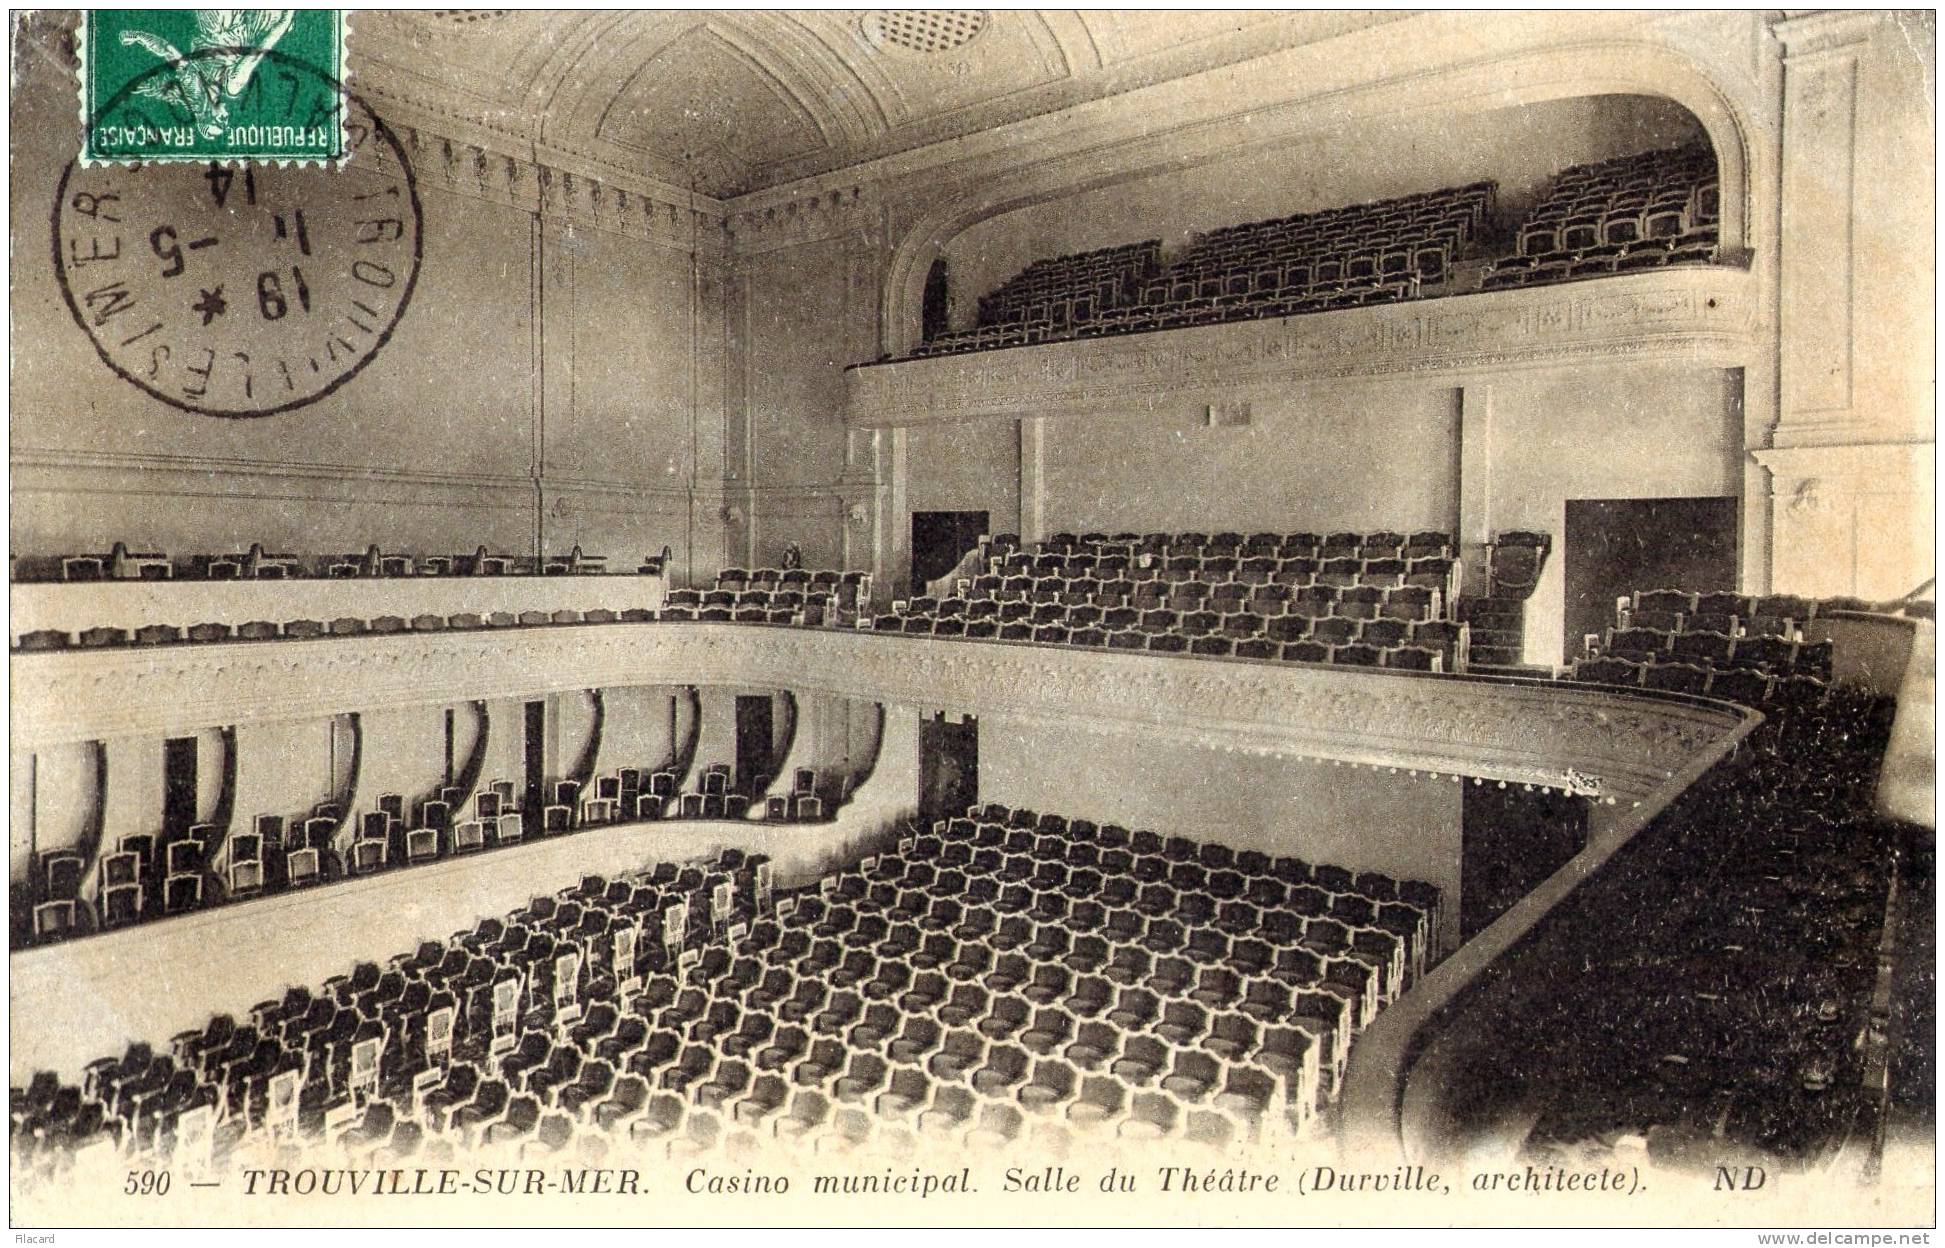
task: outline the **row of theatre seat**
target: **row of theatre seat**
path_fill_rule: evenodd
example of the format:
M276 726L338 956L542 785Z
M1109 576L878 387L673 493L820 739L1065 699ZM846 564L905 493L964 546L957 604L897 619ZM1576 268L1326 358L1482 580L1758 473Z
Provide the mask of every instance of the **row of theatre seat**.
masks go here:
M1491 211L1495 186L1486 182L1215 230L1166 262L1157 240L1035 264L981 300L977 328L935 338L914 352L920 355L1282 315L1414 297L1445 280L1454 262L1466 253Z
M512 780L484 782L470 798L458 786L446 786L410 811L402 794L380 794L374 809L348 819L338 803L319 803L302 819L260 814L243 830L224 837L215 824L195 824L176 834L128 834L94 859L94 888L86 889L90 859L77 850L47 850L36 855L11 935L14 947L51 943L234 902L487 851L528 841L640 820L749 819L753 798L730 791L731 767L713 763L700 772L698 792L679 792L677 772L626 767L586 783L570 779L551 782L538 809L522 809ZM825 786L814 768L797 768L789 791L762 798L761 820L774 823L814 823L825 818Z
M532 1061L536 1045L617 1049L628 1041L621 1010L642 996L645 978L689 974L699 961L698 949L740 928L772 904L768 861L729 849L709 863L654 866L611 881L593 876L566 890L379 964L366 962L315 990L300 985L253 1007L246 1021L220 1014L199 1030L182 1033L161 1053L145 1042L88 1064L78 1087L45 1072L9 1092L14 1164L41 1176L61 1171L83 1152L118 1154L203 1171L255 1137L294 1142L327 1137L367 1155L390 1148L403 1158L513 1138L543 1148L572 1136L572 1121L538 1112L543 1094L555 1110L589 1111L589 1101L551 1078L561 1067Z
M61 630L30 630L18 636L16 648L29 651L59 650L72 647L93 648L354 636L628 622L650 622L658 618L655 611L645 608L610 609L595 608L584 611L570 609L480 613L422 614L408 618L390 614L369 618L346 616L327 621L300 619L277 622L258 620L235 624L208 622L187 626L159 623L132 629L102 625L71 634Z
M1518 234L1518 255L1496 260L1481 285L1487 290L1688 263L1713 263L1718 246L1719 192L1713 156L1706 148L1689 147L1629 156L1563 170Z
M259 542L243 553L172 557L162 552L130 552L125 542L116 542L108 553L14 559L11 578L17 581L188 580L228 580L486 575L599 575L608 571L606 556L584 554L578 545L565 554L538 556L493 553L483 545L470 554L386 554L375 544L358 553L306 555L267 552ZM647 557L638 566L638 573L658 573L667 568L671 553L666 547L660 555Z
M1389 667L1423 671L1460 671L1467 665L1468 628L1447 618L1461 575L1449 533L1425 532L1254 533L1059 533L1025 548L1014 533L991 535L960 567L978 574L952 577L953 594L902 599L870 622L876 630L909 634Z
M1034 608L1032 619L960 618L959 607L977 608L981 603L948 599L943 604L901 603L902 611L874 618L875 630L912 635L1146 651L1391 668L1427 672L1447 671L1447 654L1464 652L1466 626L1442 619L1415 624L1395 619L1310 618L1296 615L1268 618L1251 613L1148 611L1126 626L1111 630L1102 622L1080 622L1101 613L1099 608L1053 604Z
M992 1149L1027 1142L1058 1154L1099 1141L1172 1139L1214 1146L1301 1134L1338 1089L1354 1036L1434 960L1439 898L1430 886L1074 819L988 805L906 835L895 848L772 905L765 866L725 853L710 873L661 867L651 880L584 880L581 886L327 986L256 1006L249 1024L221 1017L157 1055L144 1046L92 1064L80 1089L43 1075L11 1093L15 1153L40 1172L59 1170L79 1145L106 1138L128 1156L191 1166L263 1132L337 1144L359 1161L386 1166L445 1160L483 1146L600 1157L617 1142L681 1157L773 1139L827 1150L908 1149L921 1138Z
M1859 600L1839 599L1824 603L1792 595L1751 596L1734 593L1649 589L1618 600L1614 627L1585 639L1586 655L1573 666L1575 679L1712 696L1753 706L1779 701L1801 704L1820 702L1833 675L1834 642L1803 640L1803 625L1822 612L1857 608Z
M721 570L710 589L679 589L668 591L662 616L666 619L745 622L840 627L853 627L871 594L871 574L854 571L760 568L752 570L733 567Z
M1211 232L1170 261L1163 257L1158 240L1037 262L980 300L978 322L972 329L937 335L912 351L912 358L1246 319L1286 316L1456 292L1456 266L1484 251L1495 211L1496 185L1488 181L1390 200L1225 227ZM1645 152L1564 170L1516 232L1517 253L1493 255L1480 285L1491 290L1690 263L1711 264L1718 259L1719 193L1713 154L1703 146Z
M1535 1120L1520 1161L1579 1168L1626 1160L1628 1140L1669 1161L1705 1167L1732 1153L1767 1166L1771 1175L1814 1170L1873 1134L1872 1051L1888 1030L1878 997L1896 953L1885 940L1904 834L1872 811L1872 796L1896 706L1842 688L1817 707L1777 707L1740 749L1646 828L1610 871L1589 880L1575 903L1562 908L1527 966L1575 968L1554 992L1534 993L1511 1005L1499 1024L1509 1039L1481 1066L1461 1072L1469 1086L1518 1086Z

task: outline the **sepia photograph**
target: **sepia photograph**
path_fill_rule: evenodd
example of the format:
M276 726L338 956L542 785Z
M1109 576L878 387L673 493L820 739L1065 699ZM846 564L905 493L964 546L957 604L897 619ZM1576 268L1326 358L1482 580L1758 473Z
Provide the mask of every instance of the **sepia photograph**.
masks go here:
M1931 10L307 10L10 10L8 255L9 1225L24 1245L100 1228L216 1233L299 1228L1666 1228L1758 1243L1924 1245L1936 1225L1935 516L1936 13Z

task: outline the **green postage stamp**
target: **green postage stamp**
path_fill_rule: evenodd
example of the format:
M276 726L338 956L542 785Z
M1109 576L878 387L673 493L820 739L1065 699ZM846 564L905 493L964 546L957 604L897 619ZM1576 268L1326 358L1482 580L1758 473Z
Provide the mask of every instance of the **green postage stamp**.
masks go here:
M343 89L344 20L342 10L102 10L85 12L79 40L83 124L82 161L337 161L345 155Z

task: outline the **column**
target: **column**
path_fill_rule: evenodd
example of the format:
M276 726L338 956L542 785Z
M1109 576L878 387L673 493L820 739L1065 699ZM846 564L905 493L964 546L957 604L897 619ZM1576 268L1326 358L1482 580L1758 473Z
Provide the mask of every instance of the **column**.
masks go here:
M1030 544L1046 538L1046 503L1044 478L1046 417L1033 417L1019 420L1019 532L1023 544Z
M1779 20L1773 28L1784 49L1779 417L1767 448L1754 453L1767 474L1773 588L1780 592L1886 597L1905 593L1931 574L1932 446L1931 420L1933 251L1929 66L1934 32L1924 15L1830 11Z
M1492 388L1476 383L1459 387L1457 398L1459 409L1459 455L1458 522L1454 537L1465 566L1466 594L1485 594L1489 588L1485 550L1493 535L1492 482Z

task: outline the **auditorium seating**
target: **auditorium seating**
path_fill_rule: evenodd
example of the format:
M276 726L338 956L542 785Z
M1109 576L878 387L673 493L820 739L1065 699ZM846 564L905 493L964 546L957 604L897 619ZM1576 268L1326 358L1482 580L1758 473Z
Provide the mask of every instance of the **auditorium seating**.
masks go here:
M252 1008L247 1019L218 1014L203 1028L176 1035L165 1052L146 1042L89 1064L78 1087L43 1073L9 1096L14 1162L45 1174L67 1166L77 1152L96 1149L157 1162L220 1159L253 1139L333 1141L364 1157L445 1156L481 1145L510 1144L527 1156L565 1146L579 1123L609 1131L646 1101L620 1070L641 1067L668 1032L649 1032L674 994L675 976L700 980L704 946L721 955L772 902L768 861L731 850L706 863L658 865L612 880L592 876L522 909L378 963L366 962L316 988L297 986Z
M1718 256L1719 192L1713 155L1706 147L1696 146L1645 152L1567 169L1554 179L1545 197L1517 232L1517 255L1494 260L1481 288L1494 290L1691 263L1714 263Z
M1311 312L1484 290L1497 290L1677 265L1717 263L1720 206L1713 152L1696 146L1643 152L1561 171L1528 218L1501 233L1495 218L1497 186L1491 181L1212 230L1171 256L1154 240L1037 261L980 299L977 323L973 328L935 335L911 351L914 358Z
M310 619L251 621L236 625L206 622L186 626L160 622L134 630L106 627L87 629L73 635L57 629L36 629L19 635L15 649L31 651L245 641L264 641L487 629L544 627L621 622L649 622L659 617L648 608L628 608L618 612L602 608L580 611L564 608L550 611L494 612L414 615L410 620L394 615L336 617L328 622ZM693 613L679 614L664 611L661 618L693 618Z
M176 837L129 836L103 851L92 863L98 885L91 898L82 888L91 863L76 851L44 854L28 876L11 932L12 947L47 944L302 887L312 887L551 837L646 820L742 819L751 814L752 796L731 791L729 766L717 763L698 772L696 793L679 793L677 772L626 767L581 781L551 780L532 805L520 799L512 780L482 780L471 793L449 784L409 804L402 794L381 794L372 809L347 822L334 804L320 804L306 817L287 820L282 815L237 816L226 838L215 825L197 823ZM834 815L847 796L841 781L807 767L794 769L789 790L765 798L757 814L763 823L816 823ZM353 830L339 849L340 825Z
M914 350L914 357L1300 313L1412 298L1440 289L1482 232L1493 210L1495 184L1481 183L1211 230L1178 254L1164 257L1158 239L1036 262L980 300L978 324L972 329L937 336Z
M1447 618L1462 578L1449 533L1424 531L1410 533L1180 533L1058 534L1025 548L1013 534L986 539L975 576L958 578L950 597L916 594L868 621L875 631L953 638L1011 640L1184 654L1318 662L1341 661L1427 672L1465 670L1467 627Z
M722 570L709 589L674 589L667 594L662 619L723 621L841 627L853 627L871 595L871 574L861 571L729 567Z
M248 1017L219 1016L160 1050L146 1043L88 1064L79 1087L41 1073L10 1094L16 1164L51 1173L87 1147L158 1165L227 1158L257 1139L336 1144L377 1165L442 1161L483 1148L528 1158L572 1147L593 1158L616 1146L680 1157L772 1139L826 1152L873 1144L904 1151L921 1138L975 1147L1163 1138L1213 1148L1303 1135L1338 1092L1355 1036L1433 963L1440 895L1425 884L991 804L907 833L895 847L784 898L772 898L768 863L732 850L707 863L656 865L614 880L593 877L450 937L252 1007Z
M1572 966L1558 991L1525 994L1496 1011L1498 1031L1473 1064L1449 1072L1454 1087L1518 1087L1529 1131L1520 1164L1593 1167L1627 1158L1629 1143L1673 1164L1690 1155L1703 1167L1730 1154L1775 1173L1817 1173L1870 1126L1869 1052L1880 1027L1873 1001L1896 954L1886 939L1895 876L1912 887L1899 830L1872 812L1872 791L1889 734L1893 706L1841 688L1820 704L1766 706L1766 722L1725 762L1676 801L1561 910L1526 958L1508 963L1507 977ZM1487 1126L1501 1148L1503 1119ZM1928 985L1930 944L1922 949Z
M493 553L483 544L469 554L383 552L376 543L356 553L291 554L267 552L262 543L254 543L245 552L171 557L161 552L132 553L119 541L108 554L82 554L45 558L17 558L12 562L11 579L17 582L130 580L228 580L478 575L600 575L608 571L605 556L584 554L578 545L565 553L540 556ZM670 553L665 550L644 560L641 571L661 571Z
M1856 599L1813 600L1791 595L1742 595L1731 592L1698 593L1678 590L1644 590L1618 600L1614 627L1584 639L1586 654L1572 669L1575 679L1706 695L1756 706L1778 701L1815 703L1821 701L1833 673L1833 642L1804 640L1802 626L1823 610L1871 609Z

